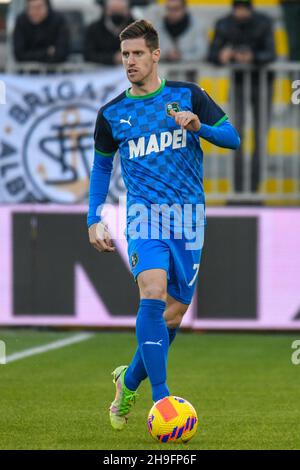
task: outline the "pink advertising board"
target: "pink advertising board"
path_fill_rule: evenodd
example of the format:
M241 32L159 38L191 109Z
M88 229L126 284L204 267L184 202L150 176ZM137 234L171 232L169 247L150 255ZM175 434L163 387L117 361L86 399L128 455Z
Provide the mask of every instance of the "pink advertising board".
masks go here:
M237 329L300 330L300 209L262 208L208 208L207 213L208 217L240 217L257 217L257 314L255 319L220 319L208 320L196 315L196 295L185 316L183 326L198 329ZM39 205L26 205L12 206L0 206L0 326L14 325L35 326L71 326L94 327L134 327L135 317L125 317L121 314L112 316L103 299L99 296L83 266L78 263L74 268L75 295L73 315L40 315L16 315L14 311L13 292L14 283L13 262L13 242L12 229L13 215L17 213L83 214L87 212L85 206ZM127 244L124 236L115 237L117 228L114 221L119 220L121 225L125 222L125 210L112 205L106 219L116 243L116 247L123 261L130 270L127 258Z

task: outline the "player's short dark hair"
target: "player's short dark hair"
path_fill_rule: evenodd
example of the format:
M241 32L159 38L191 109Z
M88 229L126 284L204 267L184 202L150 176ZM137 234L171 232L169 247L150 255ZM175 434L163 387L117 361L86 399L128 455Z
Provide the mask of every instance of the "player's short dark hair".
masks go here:
M159 39L158 34L156 30L150 22L145 20L137 20L130 24L121 32L119 36L120 42L125 41L123 40L131 39L144 38L147 46L151 51L153 51L159 48Z

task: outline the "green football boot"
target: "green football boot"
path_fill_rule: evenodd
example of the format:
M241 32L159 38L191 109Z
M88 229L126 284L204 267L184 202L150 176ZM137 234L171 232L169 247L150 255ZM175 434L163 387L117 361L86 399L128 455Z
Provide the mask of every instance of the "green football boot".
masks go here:
M124 377L128 366L119 366L112 372L113 378L113 382L116 387L116 393L115 398L110 407L110 420L112 427L116 430L122 430L127 423L128 417L127 417L132 407L135 403L138 395L136 391L130 391L126 386L124 382Z

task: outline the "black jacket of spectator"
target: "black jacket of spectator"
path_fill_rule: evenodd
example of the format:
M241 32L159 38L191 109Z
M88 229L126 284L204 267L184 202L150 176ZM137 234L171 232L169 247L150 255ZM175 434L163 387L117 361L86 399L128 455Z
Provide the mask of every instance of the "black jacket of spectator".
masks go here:
M300 33L299 29L300 21L300 0L281 0L281 3L283 11L283 17L285 24L285 28L288 36L289 50L289 59L292 61L300 61Z
M65 61L69 53L70 45L70 37L68 28L64 17L60 14L53 11L50 6L48 17L41 23L36 25L31 23L26 13L23 13L18 16L14 32L14 51L16 60L21 62L32 61L48 63L57 63ZM53 46L55 50L54 54L49 54L48 49Z
M232 14L220 19L216 24L215 33L209 52L209 61L219 64L219 53L224 47L228 46L238 50L245 47L251 50L254 56L254 64L261 65L269 63L276 59L272 19L262 13L253 12L250 21L243 23L239 23Z
M114 56L120 49L120 44L119 35L114 33L108 29L106 25L105 16L102 16L99 20L91 24L86 31L84 54L85 61L99 63L106 65L114 65ZM125 27L134 21L134 18L130 16L126 22Z

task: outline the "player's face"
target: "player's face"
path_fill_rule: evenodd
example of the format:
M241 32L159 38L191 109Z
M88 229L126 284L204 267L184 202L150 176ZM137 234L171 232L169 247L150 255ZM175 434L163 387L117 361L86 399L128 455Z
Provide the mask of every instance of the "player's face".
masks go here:
M121 46L122 59L129 81L134 84L142 84L154 73L155 67L159 60L160 50L151 51L145 42L144 38L138 38L136 39L130 39L122 41Z

